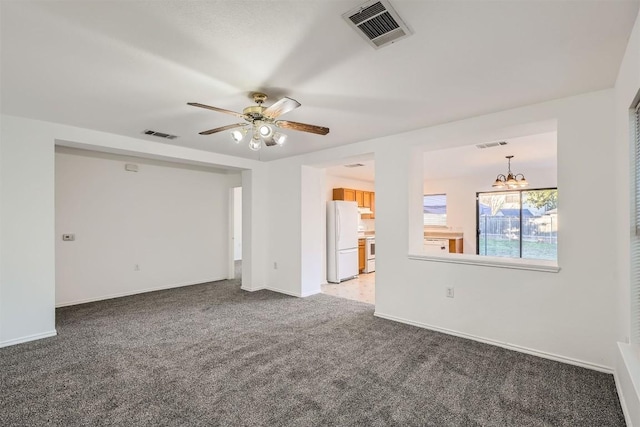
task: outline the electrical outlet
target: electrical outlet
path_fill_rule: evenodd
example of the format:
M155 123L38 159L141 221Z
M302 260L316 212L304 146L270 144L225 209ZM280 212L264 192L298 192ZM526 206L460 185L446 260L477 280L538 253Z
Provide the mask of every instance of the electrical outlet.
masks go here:
M65 241L74 241L75 239L75 234L63 234L62 236L62 240Z
M275 262L273 263L273 267L276 271L278 269L278 265L277 262Z
M134 267L134 271L140 271L140 267L139 264L135 264Z
M454 298L454 288L452 287L447 287L446 290L446 297L450 298Z

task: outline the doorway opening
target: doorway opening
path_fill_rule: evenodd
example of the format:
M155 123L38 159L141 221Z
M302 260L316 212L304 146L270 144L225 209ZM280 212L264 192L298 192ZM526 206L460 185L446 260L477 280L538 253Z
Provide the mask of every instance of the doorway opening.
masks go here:
M241 279L242 265L242 187L234 187L229 190L229 256L228 279Z
M353 230L346 230L353 235L351 241L358 245L347 250L357 250L357 266L349 266L349 271L354 271L355 275L348 277L328 277L336 274L325 274L326 279L321 287L322 292L329 295L375 304L375 258L376 254L375 233L375 166L373 154L354 158L344 159L326 167L325 172L326 198L325 209L330 209L330 201L343 201L354 205L357 217ZM328 268L337 263L326 262L329 257L339 255L330 253L332 244L325 244L325 264ZM331 239L331 224L327 220L327 240ZM346 231L341 229L342 234Z

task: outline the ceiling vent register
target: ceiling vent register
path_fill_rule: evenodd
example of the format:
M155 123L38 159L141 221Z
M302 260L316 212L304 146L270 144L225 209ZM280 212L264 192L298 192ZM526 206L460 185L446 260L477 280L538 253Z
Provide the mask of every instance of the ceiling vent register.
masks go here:
M497 142L493 142L478 144L475 146L479 149L483 149L501 146L503 146L509 144L505 141L501 141Z
M358 7L347 12L342 15L346 22L370 44L376 49L393 43L412 34L410 30L387 0L375 0L366 2Z
M148 130L143 130L143 134L148 135L159 137L164 139L168 139L172 140L178 138L176 137L178 136L165 133L155 131L146 129Z

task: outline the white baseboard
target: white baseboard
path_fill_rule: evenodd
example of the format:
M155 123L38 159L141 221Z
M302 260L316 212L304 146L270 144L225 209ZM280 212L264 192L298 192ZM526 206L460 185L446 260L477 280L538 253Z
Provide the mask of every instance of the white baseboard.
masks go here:
M629 410L626 404L626 397L620 382L621 381L618 375L617 371L614 371L614 381L616 386L616 390L624 417L625 419L625 423L627 427L634 427L630 418Z
M217 278L212 278L167 285L151 288L135 290L89 298L87 299L77 300L59 303L56 303L56 308L81 304L117 298L151 292L175 288L195 285L217 281L225 280L224 276Z
M37 340L45 338L52 337L57 335L57 332L54 328L54 330L42 333L30 335L13 339L0 342L0 348Z
M250 292L253 292L263 290L267 288L263 286L262 287L252 288L245 287L243 284L241 287L241 291L242 290Z
M267 286L256 288L247 288L241 285L241 289L246 291L251 292L262 290L267 290L295 297L302 298L317 294L322 291L319 289L315 291L304 293L298 293Z
M374 316L403 323L451 335L476 341L535 356L560 362L606 373L611 374L614 372L613 368L564 356L554 354L525 347L509 343L502 342L470 334L460 332L423 323L413 321L382 313L375 311Z
M636 345L621 343L617 343L616 365L616 369L614 373L616 388L623 413L627 427L640 426L640 346Z

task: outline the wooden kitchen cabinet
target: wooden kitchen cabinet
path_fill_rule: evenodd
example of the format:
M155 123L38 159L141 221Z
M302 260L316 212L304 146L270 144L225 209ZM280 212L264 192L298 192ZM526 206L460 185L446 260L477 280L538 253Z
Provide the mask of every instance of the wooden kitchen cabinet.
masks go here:
M363 272L365 268L366 259L365 246L365 239L359 239L358 242L358 247L359 273Z
M453 239L449 239L449 253L463 253L463 239L461 238L457 238Z
M370 208L373 213L371 214L362 214L362 219L375 219L375 193L367 191L361 190L342 188L333 188L333 200L356 201L359 208Z
M370 214L362 214L362 219L375 219L375 193L373 192L366 192L364 196L364 206L369 208L373 212Z
M367 208L371 208L371 192L364 191L363 194L363 207Z
M356 190L343 188L334 188L333 191L333 200L354 201L356 201Z

